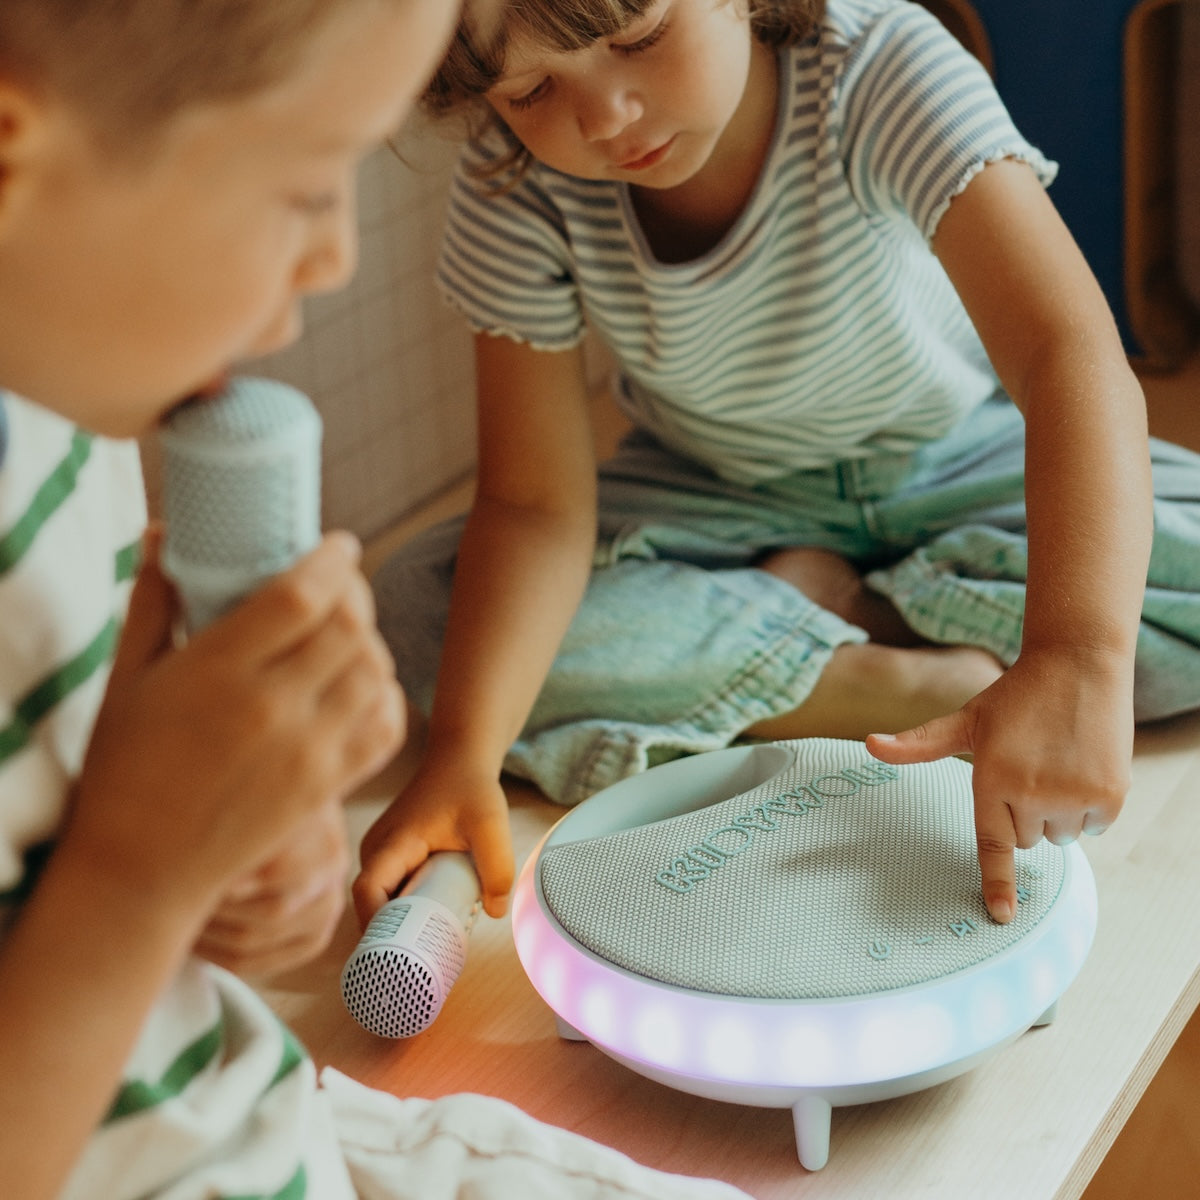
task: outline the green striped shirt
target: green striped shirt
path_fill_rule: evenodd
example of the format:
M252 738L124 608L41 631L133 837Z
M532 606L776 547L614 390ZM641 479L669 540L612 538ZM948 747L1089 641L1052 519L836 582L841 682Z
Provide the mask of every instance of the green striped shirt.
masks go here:
M122 622L146 515L136 446L88 436L54 415L13 396L0 394L4 455L0 470L0 917L10 916L33 888L53 845L70 785L78 773ZM300 1200L319 1187L320 1200L350 1200L340 1153L330 1130L313 1125L314 1068L297 1043L250 987L213 967L190 961L153 1011L115 1093L107 1118L91 1139L64 1193L64 1200L146 1200L169 1191L173 1200Z

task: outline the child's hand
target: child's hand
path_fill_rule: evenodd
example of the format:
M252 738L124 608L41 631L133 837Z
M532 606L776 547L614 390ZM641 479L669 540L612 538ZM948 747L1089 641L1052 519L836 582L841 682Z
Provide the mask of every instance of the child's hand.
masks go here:
M155 900L210 912L231 883L277 855L293 832L380 767L397 746L403 727L403 708L390 657L375 630L369 590L358 569L358 545L346 535L330 535L317 549L177 650L170 645L175 595L158 568L153 541L132 596L128 620L82 772L67 835L85 845L97 867Z
M1133 732L1132 705L1128 669L1069 649L1025 652L1004 676L957 712L896 735L870 735L866 745L873 755L892 764L924 762L952 755L972 754L975 821L985 904L994 920L1005 924L1016 912L1014 847L1034 847L1042 837L1063 846L1083 834L1099 834L1117 818L1130 784Z
M193 949L197 954L228 969L246 975L273 974L305 963L327 947L344 907L346 876L350 861L341 801L332 801L297 828L279 852L252 873L233 883Z
M363 926L431 853L443 850L465 850L471 854L480 882L484 909L493 917L503 916L514 877L514 864L506 798L497 780L473 777L453 766L442 770L427 759L411 782L371 826L362 842L362 868L352 887L357 916Z

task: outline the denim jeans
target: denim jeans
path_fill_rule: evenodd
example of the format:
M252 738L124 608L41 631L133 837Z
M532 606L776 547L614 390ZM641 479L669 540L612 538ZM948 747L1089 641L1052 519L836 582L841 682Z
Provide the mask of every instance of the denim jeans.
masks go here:
M823 546L856 563L870 588L889 598L912 629L934 643L982 646L1008 666L1019 653L1026 577L1023 419L1010 401L1000 395L968 416L951 434L914 452L846 461L750 487L732 483L635 432L601 469L597 551L592 578L532 713L504 765L561 803L574 804L615 781L673 756L725 747L753 723L788 712L804 701L838 645L866 640L866 634L754 565L773 550L793 546ZM1155 485L1155 537L1135 666L1135 714L1142 721L1200 707L1200 456L1156 440L1152 445ZM375 577L380 623L410 697L427 712L437 669L461 518L436 527L399 550Z

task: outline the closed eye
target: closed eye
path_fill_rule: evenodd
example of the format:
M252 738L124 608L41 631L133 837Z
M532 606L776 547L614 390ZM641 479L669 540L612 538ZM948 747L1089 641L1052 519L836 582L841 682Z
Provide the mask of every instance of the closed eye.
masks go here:
M622 55L631 56L645 52L658 43L667 32L670 22L664 17L654 28L634 42L627 43L609 42L610 47ZM535 87L518 96L508 98L506 104L515 111L523 111L529 109L547 94L552 83L548 77L542 79Z
M645 52L658 43L667 31L669 23L664 19L647 34L632 43L610 43L613 49L625 55L633 55Z
M507 102L511 108L517 111L522 111L529 108L545 96L549 88L549 78L544 78L534 88L519 96L509 98Z

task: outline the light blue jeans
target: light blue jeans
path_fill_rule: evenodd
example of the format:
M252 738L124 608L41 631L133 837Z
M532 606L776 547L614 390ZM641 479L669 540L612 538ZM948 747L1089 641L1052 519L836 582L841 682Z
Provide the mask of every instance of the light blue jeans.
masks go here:
M676 755L725 747L754 722L793 710L808 695L836 647L867 635L753 564L773 550L793 546L827 547L858 564L871 588L888 597L913 629L931 642L983 646L1008 666L1019 652L1026 576L1022 417L1008 399L999 396L970 415L950 435L915 452L840 463L752 487L730 483L635 432L601 469L598 551L590 584L525 729L504 764L561 803L573 804L619 779ZM1153 450L1156 531L1137 652L1134 711L1141 721L1200 707L1200 455L1157 441ZM415 703L428 712L437 670L461 520L439 525L407 545L384 565L375 581L381 628L397 660L400 678Z

